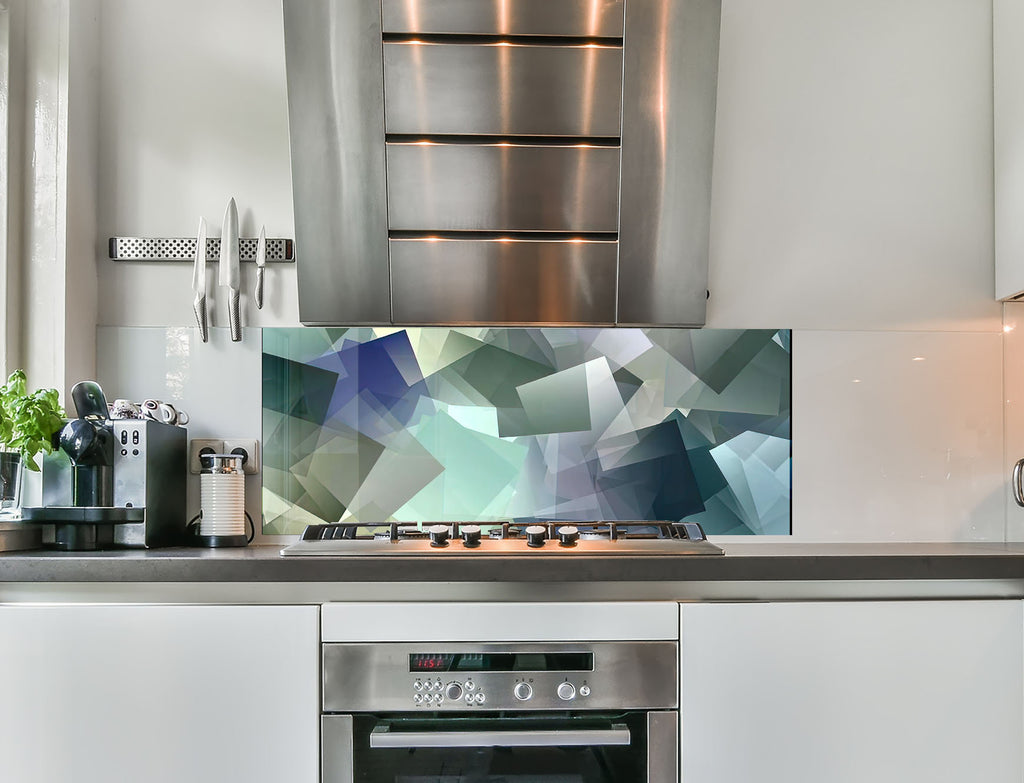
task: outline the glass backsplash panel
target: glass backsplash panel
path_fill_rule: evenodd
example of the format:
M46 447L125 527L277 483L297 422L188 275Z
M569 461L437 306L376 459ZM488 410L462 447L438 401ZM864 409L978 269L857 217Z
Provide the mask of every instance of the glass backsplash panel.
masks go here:
M310 522L562 520L697 520L709 534L789 534L790 526L791 458L791 333L787 330L532 328L361 328L267 328L263 330L264 534L297 534Z

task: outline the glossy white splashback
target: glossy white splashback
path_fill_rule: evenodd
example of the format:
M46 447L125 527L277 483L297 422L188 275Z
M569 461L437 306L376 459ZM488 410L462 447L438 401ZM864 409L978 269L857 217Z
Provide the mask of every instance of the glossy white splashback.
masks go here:
M793 541L1003 541L1006 518L1007 459L1004 455L1002 387L1003 341L1002 333L796 331L793 336ZM190 413L189 437L235 436L261 437L261 366L260 329L245 329L243 343L231 343L225 328L212 329L210 344L199 343L194 327L150 328L105 327L97 330L101 354L99 379L109 397L159 397L180 405ZM259 519L259 477L247 478L247 506L254 519ZM189 492L190 515L198 511L198 484L193 476ZM1024 539L1024 508L1012 528ZM1024 411L1019 411L1019 432L1024 445ZM1024 391L1024 367L1017 377Z
M795 539L833 541L1002 541L1005 483L1002 454L1002 337L1000 333L912 332L798 332L793 336L793 531Z
M1024 509L1016 504L1009 489L1013 465L1024 456L1024 302L1006 302L1004 306L1004 336L1003 343L1005 432L1003 465L1005 482L1003 495L1006 508L1006 538L1010 541L1024 541Z
M186 411L191 418L187 426L189 439L223 437L257 438L261 440L261 330L244 328L242 342L232 343L228 328L209 329L210 342L203 344L194 327L142 328L101 327L96 331L99 356L97 378L110 403L119 397L138 402L147 398L160 399ZM260 531L261 476L246 476L246 507ZM187 511L190 518L199 512L199 476L189 476Z

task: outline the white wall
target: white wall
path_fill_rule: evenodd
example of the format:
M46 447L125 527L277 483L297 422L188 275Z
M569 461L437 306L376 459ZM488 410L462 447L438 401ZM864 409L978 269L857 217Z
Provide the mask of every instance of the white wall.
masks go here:
M1005 526L1001 387L1002 357L1001 307L993 298L992 109L992 27L990 3L965 0L723 0L710 269L709 327L794 328L794 533L797 538L833 540L1001 540ZM101 0L99 235L188 236L204 214L217 235L225 201L233 195L241 207L243 236L266 224L269 236L293 236L280 0ZM188 326L191 322L190 268L113 262L100 258L100 324L112 326ZM246 325L297 325L294 269L273 268L268 278L269 307L259 313L244 301ZM214 324L226 323L222 297L216 303Z
M281 0L102 0L100 80L101 137L99 157L100 325L187 325L192 323L191 267L185 263L166 266L109 261L104 241L111 236L195 236L199 217L206 216L212 237L219 236L226 203L233 196L238 204L241 236L255 237L263 224L269 237L293 237ZM294 265L268 267L265 310L256 311L250 300L254 281L251 265L242 265L244 325L298 325ZM212 290L212 325L227 325L226 297Z

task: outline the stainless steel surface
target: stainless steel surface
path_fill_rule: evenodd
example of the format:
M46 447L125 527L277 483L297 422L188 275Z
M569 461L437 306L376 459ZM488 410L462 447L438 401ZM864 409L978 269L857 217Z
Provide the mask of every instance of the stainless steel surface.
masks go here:
M560 547L557 542L548 542L542 547L528 547L523 539L482 539L478 547L467 547L456 541L443 548L431 547L429 540L419 539L393 542L386 540L359 541L342 539L313 541L298 541L282 549L280 554L287 557L329 557L333 556L398 557L436 557L450 559L500 557L533 557L556 558L585 557L613 557L722 556L722 550L708 541L645 539L611 541L597 540L580 540L573 548Z
M200 217L194 261L192 286L194 294L193 306L202 343L208 342L208 319L206 301L206 255L207 225L204 217Z
M476 691L486 693L485 710L522 710L525 706L514 695L514 685L528 673L534 690L528 709L539 711L566 710L566 703L557 697L556 688L561 682L586 683L591 689L591 695L574 701L573 708L591 710L642 709L673 709L677 707L677 642L641 642L517 643L506 645L498 644L403 643L367 644L334 643L322 645L323 707L325 712L406 712L414 710L415 681L429 678L444 682L472 680ZM453 672L438 674L410 672L409 656L418 653L594 652L594 671L576 672L553 671ZM480 712L482 707L459 702L444 701L430 705L430 711L464 713Z
M197 238L188 238L110 237L108 251L110 260L122 262L143 261L177 262L186 261L194 261L197 249ZM266 260L270 263L294 263L293 240L283 238L267 238ZM240 263L255 261L258 244L258 238L239 238ZM207 263L219 261L221 242L220 237L207 237L205 258Z
M674 711L649 712L647 716L647 734L648 744L647 767L647 783L679 783L679 713Z
M1011 484L1014 499L1018 505L1024 507L1024 486L1022 486L1022 472L1024 472L1024 459L1021 459L1014 465Z
M389 199L389 228L395 230L440 231L458 230L507 231L616 232L618 225L619 150L615 147L484 144L389 143L387 147L387 176Z
M382 0L384 32L401 33L445 33L556 36L621 37L623 26L622 0L589 0L585 2L570 2L564 0L459 0Z
M563 747L629 745L631 741L629 729L626 725L616 724L608 729L570 729L546 731L448 731L440 730L425 732L401 731L391 731L390 726L383 724L376 727L371 731L369 742L370 748L442 748L465 747L473 748L494 747Z
M453 134L619 137L622 76L622 48L615 46L589 45L526 45L514 43L443 43L415 42L384 42L385 112L387 133L403 134Z
M391 248L394 323L407 324L436 322L441 312L449 323L615 323L616 244L609 241L392 239Z
M238 229L238 218L235 200L231 197L226 208L223 222L219 266L219 282L222 287L228 288L228 309L231 340L236 342L241 340L241 330L239 306L240 302L240 281Z
M701 325L705 322L712 166L717 90L717 71L721 0L628 0L625 11L622 150L622 181L619 241L619 303L617 320L621 324Z
M389 323L391 319L385 179L383 73L380 4L347 0L283 0L291 159L296 238L300 260L297 270L300 320L306 325L331 324Z
M353 718L349 715L321 715L321 769L323 783L354 783L354 771L352 763L353 747Z
M260 232L257 243L257 248L255 260L256 268L256 280L254 294L254 302L258 310L263 308L265 271L266 257L266 238L265 227L261 226Z
M737 559L721 558L714 562L735 565L705 579L689 576L685 560L667 581L645 578L650 562L607 561L600 581L593 581L595 570L590 566L572 572L570 580L546 581L542 572L512 567L527 561L506 562L473 580L453 579L439 568L425 569L422 561L413 567L416 579L392 581L394 561L346 561L342 569L337 560L303 561L279 559L275 548L251 546L229 551L188 549L122 550L81 557L51 551L12 553L0 559L0 596L5 602L78 604L100 602L140 603L253 604L310 604L353 600L462 601L470 594L478 602L517 600L551 601L555 597L576 600L807 601L975 599L1017 600L1024 597L1024 579L1002 576L1004 569L995 569L993 578L869 578L864 575L843 579L800 579L788 578L818 571L803 564L779 563L773 577L751 580L736 572ZM935 563L930 559L904 560L907 574L919 573ZM976 572L994 572L985 563Z
M200 459L201 467L200 474L227 474L238 475L243 474L243 459L241 455L231 454L201 454Z

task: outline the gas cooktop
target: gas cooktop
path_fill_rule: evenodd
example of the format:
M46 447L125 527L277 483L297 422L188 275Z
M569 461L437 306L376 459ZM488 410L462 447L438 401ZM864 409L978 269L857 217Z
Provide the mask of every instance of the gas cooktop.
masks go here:
M494 556L517 555L564 556L723 555L723 550L708 541L701 526L695 522L620 521L615 522L548 521L524 524L510 522L490 523L451 522L437 523L393 523L381 525L354 523L314 524L307 527L299 541L280 550L282 556L345 556L362 555L385 556Z

